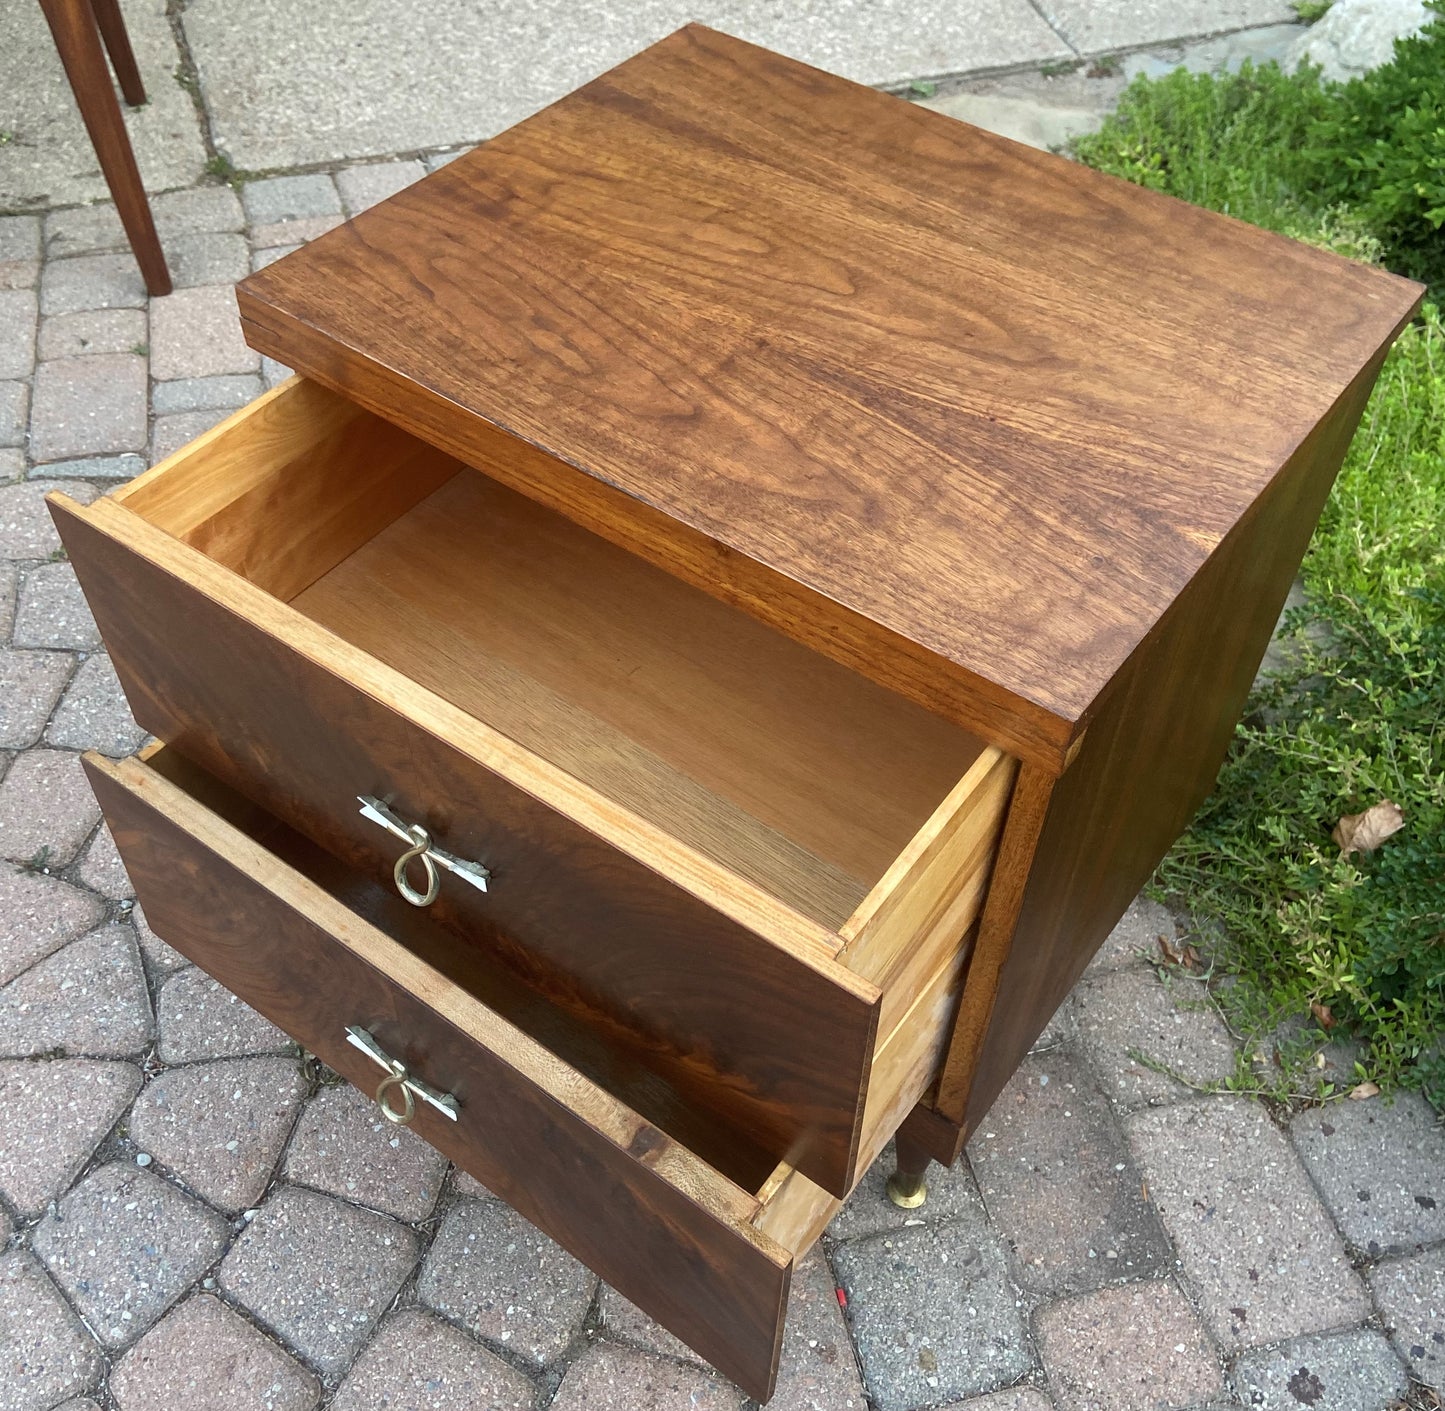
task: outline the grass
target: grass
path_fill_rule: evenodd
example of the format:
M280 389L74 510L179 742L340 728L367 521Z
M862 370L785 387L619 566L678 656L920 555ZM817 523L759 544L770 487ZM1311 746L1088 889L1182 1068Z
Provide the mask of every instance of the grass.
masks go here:
M1290 666L1253 695L1213 795L1159 871L1157 885L1217 937L1215 997L1251 1055L1269 1048L1271 1064L1244 1064L1237 1080L1312 1101L1338 1094L1313 1063L1325 1040L1348 1035L1361 1045L1355 1079L1418 1089L1445 1108L1445 327L1429 304L1391 353L1302 568L1309 604L1289 621ZM1437 18L1421 38L1397 46L1395 62L1348 86L1325 83L1317 72L1246 66L1238 75L1175 74L1130 85L1116 114L1096 133L1075 142L1075 154L1095 167L1297 238L1445 285L1445 19ZM1372 853L1344 856L1329 834L1337 820L1387 798L1402 806L1407 826Z

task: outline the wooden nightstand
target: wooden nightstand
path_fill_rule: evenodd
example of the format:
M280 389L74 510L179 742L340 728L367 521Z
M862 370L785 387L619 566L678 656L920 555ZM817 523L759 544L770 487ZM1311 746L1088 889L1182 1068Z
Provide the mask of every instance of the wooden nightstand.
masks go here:
M931 1157L948 1163L1212 783L1249 684L1389 342L1419 302L1418 287L1024 148L694 26L241 285L247 338L302 373L127 487L87 509L56 495L54 513L139 722L168 744L152 756L87 765L146 914L159 933L404 1120L755 1395L771 1393L791 1267L896 1130L906 1200Z

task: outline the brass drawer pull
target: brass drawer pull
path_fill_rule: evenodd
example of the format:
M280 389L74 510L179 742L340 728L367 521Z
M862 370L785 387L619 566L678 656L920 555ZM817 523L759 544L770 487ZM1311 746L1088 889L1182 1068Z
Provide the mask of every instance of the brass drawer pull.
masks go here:
M407 824L382 801L371 796L357 796L363 815L409 846L397 860L392 870L400 896L416 907L426 907L436 900L440 887L438 866L483 892L487 891L491 873L484 865L459 858L435 846L426 828L418 824ZM414 888L407 876L407 868L413 860L419 861L425 871L426 887L424 891Z
M453 1094L442 1093L410 1074L405 1064L386 1053L367 1030L355 1025L347 1027L347 1040L387 1071L375 1092L375 1099L384 1117L396 1125L409 1125L415 1115L415 1099L420 1098L454 1122L458 1120L459 1102ZM394 1107L390 1101L393 1093L399 1094L401 1107Z

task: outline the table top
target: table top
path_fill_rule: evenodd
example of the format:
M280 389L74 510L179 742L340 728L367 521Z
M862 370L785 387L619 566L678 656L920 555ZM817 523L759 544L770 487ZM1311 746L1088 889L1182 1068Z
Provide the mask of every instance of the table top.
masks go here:
M1001 690L1026 710L1075 726L1213 550L1417 304L1417 285L1079 167L698 26L689 26L379 206L252 276L239 289L247 325L271 328L273 355L344 390L370 368L443 401L448 417L494 424Z

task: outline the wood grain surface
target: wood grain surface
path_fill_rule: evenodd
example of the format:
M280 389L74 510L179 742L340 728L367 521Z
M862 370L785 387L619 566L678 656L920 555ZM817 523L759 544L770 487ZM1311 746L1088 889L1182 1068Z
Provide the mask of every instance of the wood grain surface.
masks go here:
M426 825L439 845L494 870L486 895L448 878L430 913L469 942L485 947L552 1002L585 1018L603 1038L657 1073L687 1098L841 1196L852 1184L880 1001L879 990L833 959L840 939L595 794L454 707L107 499L85 509L57 496L51 506L137 719L143 726L362 872L388 884L400 844L357 812L357 794L389 798L400 815ZM659 875L663 864L688 887Z
M498 427L620 494L608 514L634 501L760 569L747 588L767 612L918 700L922 682L973 684L976 714L1009 720L1014 737L988 736L1056 769L1101 693L1355 375L1408 314L1419 292L1409 283L1043 154L692 25L393 198L244 281L238 295L252 344L467 460L488 454ZM862 634L832 640L786 587L798 584ZM540 481L520 488L586 513L581 495ZM935 664L922 672L898 644L911 644ZM704 579L685 543L677 567Z
M481 474L465 470L372 538L292 601L310 617L828 927L839 928L891 867L984 750L975 737L623 551ZM267 523L254 523L250 532L263 543L271 537Z
M346 1042L346 1026L359 1024L422 1079L460 1101L455 1124L419 1103L414 1129L749 1392L764 1401L773 1389L794 1252L753 1226L760 1202L321 887L144 764L89 755L85 765L149 922L160 935L365 1092L375 1090L380 1069Z
M954 1126L958 1145L976 1127L1097 949L1212 788L1243 704L1312 531L1374 383L1385 349L1374 355L1122 672L1068 770L1047 795L1022 775L1017 792L1034 802L1009 823L963 995L960 1017L935 1101L939 1114ZM1012 849L1009 829L1020 829L1020 846Z

